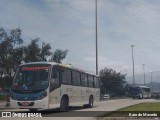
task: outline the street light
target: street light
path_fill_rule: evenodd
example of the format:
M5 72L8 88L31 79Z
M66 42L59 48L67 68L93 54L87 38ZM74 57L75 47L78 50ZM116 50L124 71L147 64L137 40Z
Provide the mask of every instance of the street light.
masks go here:
M132 57L133 69L133 84L135 87L135 83L134 70L134 60L133 51L133 47L136 45L132 45L129 47L132 47Z
M145 84L145 69L144 68L145 64L143 64L143 68L144 76L144 86Z
M96 75L98 75L98 43L97 30L97 0L95 0L95 24L96 34L95 38L96 36Z
M152 72L150 72L151 74L151 89L153 92L153 88L152 77Z

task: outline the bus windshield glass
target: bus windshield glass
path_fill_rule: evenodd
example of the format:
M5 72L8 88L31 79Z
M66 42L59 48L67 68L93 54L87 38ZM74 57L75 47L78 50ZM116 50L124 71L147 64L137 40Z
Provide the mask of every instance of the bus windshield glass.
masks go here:
M17 72L12 85L12 89L18 91L32 91L43 90L47 88L48 86L49 67L49 65L27 65L23 66L20 66Z
M132 87L131 89L131 93L134 94L139 94L141 91L139 87Z

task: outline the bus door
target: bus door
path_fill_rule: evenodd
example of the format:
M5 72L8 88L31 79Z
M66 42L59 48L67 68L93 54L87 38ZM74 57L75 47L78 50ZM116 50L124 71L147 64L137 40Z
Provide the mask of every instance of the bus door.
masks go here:
M51 74L50 84L50 88L49 103L52 104L59 103L60 99L59 95L60 97L60 88L61 84L60 86L61 81L60 83L61 79L61 72L58 68L57 66L53 66Z

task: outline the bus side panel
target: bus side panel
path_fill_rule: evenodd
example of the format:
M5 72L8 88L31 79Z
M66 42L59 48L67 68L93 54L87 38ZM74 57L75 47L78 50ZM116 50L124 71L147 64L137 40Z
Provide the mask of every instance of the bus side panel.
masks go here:
M77 86L67 85L61 85L61 87L54 90L55 91L50 92L49 99L49 108L55 108L60 107L60 102L63 95L67 95L69 98L69 105L72 106L79 105L88 104L89 102L89 96L92 95L93 95L94 99L94 102L99 101L99 99L100 93L99 88L90 88Z
M88 104L88 97L89 99L88 93L88 89L89 88L85 87L80 88L82 89L82 99L84 103L84 104Z
M84 98L84 101L82 95L84 94L82 90L83 88L84 90L84 87L69 85L62 85L62 89L61 87L62 91L62 96L61 97L64 95L68 95L69 99L69 104L70 106L74 106L83 105L85 100Z
M94 92L95 90L94 95L95 102L101 101L100 100L100 89L99 88L95 88Z

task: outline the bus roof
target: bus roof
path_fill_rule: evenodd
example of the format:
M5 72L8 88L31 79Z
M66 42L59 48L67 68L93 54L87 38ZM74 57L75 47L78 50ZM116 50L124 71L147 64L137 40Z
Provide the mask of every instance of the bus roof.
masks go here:
M55 65L61 66L62 67L67 68L81 72L86 73L91 75L99 77L97 75L93 74L90 73L79 68L77 68L69 64L62 64L54 62L47 62L43 61L45 62L35 62L25 63L18 66L29 65L42 64Z
M27 65L40 64L51 64L52 65L57 63L53 62L49 62L43 61L45 62L34 62L24 63L19 66Z
M146 88L150 88L150 87L142 85L135 85L135 86L132 84L129 86L133 87Z

